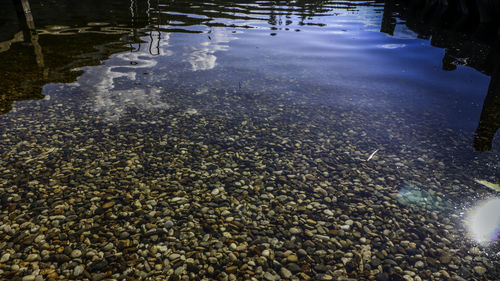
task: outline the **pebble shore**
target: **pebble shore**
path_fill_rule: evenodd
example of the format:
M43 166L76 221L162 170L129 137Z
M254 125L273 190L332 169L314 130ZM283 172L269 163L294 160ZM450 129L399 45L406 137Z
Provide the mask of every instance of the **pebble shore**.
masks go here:
M500 276L499 241L484 248L468 238L462 216L455 210L471 203L468 199L491 196L491 192L476 185L471 189L472 178L454 178L457 170L467 170L466 160L452 165L446 155L448 148L437 150L423 139L413 146L402 147L405 129L390 120L398 116L376 116L324 106L285 102L289 98L284 96L269 104L265 96L240 108L236 105L249 97L235 92L231 95L219 92L207 93L203 104L195 94L184 96L169 95L169 109L129 111L117 122L105 122L95 113L52 102L47 105L42 101L20 104L12 115L0 117L5 124L0 143L0 279L13 280L249 280L494 280ZM369 136L379 129L395 136L391 141L395 148L377 146L384 134ZM417 192L406 198L401 189L412 185ZM230 103L231 107L215 108L214 99L220 104ZM188 109L197 102L202 105L195 111ZM366 161L376 148L381 150ZM36 112L36 106L49 107Z

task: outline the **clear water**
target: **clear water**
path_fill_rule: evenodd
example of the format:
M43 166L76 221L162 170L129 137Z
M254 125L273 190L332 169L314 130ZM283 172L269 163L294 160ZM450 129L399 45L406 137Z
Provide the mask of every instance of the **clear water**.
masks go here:
M326 257L312 250L309 260L300 260L303 273L316 280L328 276L373 279L385 272L392 278L408 275L423 279L457 275L468 280L498 277L498 216L473 211L482 201L497 197L500 178L500 140L491 136L498 127L498 118L480 118L484 108L498 112L498 90L489 84L495 76L496 49L468 34L415 25L402 7L398 13L389 13L386 3L378 1L223 1L201 2L177 1L110 1L85 5L78 1L31 2L37 37L23 40L13 5L5 4L0 62L2 99L0 121L0 187L2 195L2 222L5 226L29 222L58 229L62 234L83 229L82 219L96 220L96 235L115 231L115 224L133 225L129 232L138 231L136 251L160 244L184 255L197 250L183 248L169 239L186 239L183 228L192 228L194 239L202 240L206 234L229 245L232 241L260 247L261 243L275 252L286 251L269 241L290 241L303 248L311 240L317 249L328 249ZM199 274L175 271L178 276L220 278L262 278L240 269L242 265L255 258L251 252L238 256L238 262L219 260L210 274L208 261L199 260ZM350 260L364 246L370 246L373 260L383 249L397 264L350 269L349 262L334 257L338 249ZM158 226L173 220L175 231L152 242L139 231L146 220ZM57 214L57 204L65 204L65 211L80 216L75 222L56 225L42 219ZM144 270L140 254L140 267L108 259L105 269L116 279L128 267ZM131 216L108 221L99 216L102 204L116 201L111 213L132 212ZM228 228L220 214L225 206L247 230ZM79 248L100 248L100 244L88 245L71 236L53 243ZM202 225L214 217L221 225L212 233L188 224ZM147 276L171 276L179 263L172 264ZM288 228L305 225L314 235L290 235ZM12 235L2 227L2 251L12 244ZM41 245L18 246L16 250L24 253L42 251ZM480 123L490 135L474 143L474 136ZM272 274L281 274L268 256L262 267ZM5 267L2 273L20 277L27 272ZM489 232L477 234L478 213ZM306 223L307 219L322 222L326 233ZM417 244L417 251L398 251L397 247L407 248L409 241ZM455 257L452 262L438 261L445 251ZM84 258L90 276L100 273ZM263 239L235 238L248 232ZM148 208L147 200L159 200L158 207ZM177 197L189 198L186 204L177 206ZM346 230L347 219L359 223ZM141 209L158 212L149 217ZM328 267L327 271L315 268L319 263ZM61 270L59 276L74 276ZM226 270L236 264L238 271ZM162 214L161 208L173 210Z

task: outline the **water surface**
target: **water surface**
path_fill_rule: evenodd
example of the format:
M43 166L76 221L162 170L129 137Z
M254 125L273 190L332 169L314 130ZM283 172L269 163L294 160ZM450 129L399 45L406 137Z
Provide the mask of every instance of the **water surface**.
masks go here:
M47 278L114 278L251 279L338 279L415 280L457 278L468 280L489 280L499 276L498 216L487 215L498 209L498 185L500 181L498 128L497 49L469 34L414 24L404 8L380 1L223 1L201 2L177 1L89 1L94 9L80 1L31 2L36 32L26 32L26 18L16 16L14 5L4 4L0 51L1 89L0 187L2 200L1 250L11 255L1 264L0 273L7 277L40 276Z

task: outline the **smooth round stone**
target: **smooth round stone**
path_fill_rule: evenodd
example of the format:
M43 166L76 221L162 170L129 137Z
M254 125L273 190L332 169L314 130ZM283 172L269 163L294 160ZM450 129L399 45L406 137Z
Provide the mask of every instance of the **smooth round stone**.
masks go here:
M73 250L71 253L71 257L73 258L77 258L81 256L82 254L81 250L77 249Z
M34 281L36 277L35 275L27 275L23 277L22 280L23 281Z
M471 253L469 254L475 255L479 255L480 253L480 249L477 247L471 247L469 251Z
M215 196L219 194L220 192L218 188L214 188L216 189L213 189L211 193L213 197L214 196Z
M404 275L403 278L404 280L409 281L413 281L413 278L409 275Z
M84 269L84 266L82 265L77 265L74 269L73 274L74 276L78 276L83 273Z
M326 274L324 274L321 279L321 280L330 281L328 280L333 280L333 276Z
M276 280L275 276L269 272L265 272L264 277L265 279L269 281L273 281Z
M282 276L283 277L287 279L288 279L292 276L292 272L284 267L282 267L280 271Z
M266 249L262 251L262 255L266 257L269 257L270 253L270 251Z
M298 260L298 259L297 255L293 254L292 254L288 256L287 255L287 260L290 262L297 262Z
M230 260L234 262L238 260L238 259L233 253L229 253L228 256L230 259Z
M38 254L29 254L26 260L26 261L31 262L39 259L40 258Z
M215 270L213 266L209 266L207 269L207 271L209 274L213 274Z
M484 275L486 272L486 268L485 268L481 266L475 266L474 269L475 272L480 275Z
M443 254L440 258L440 262L444 264L446 264L450 263L452 258L450 254L447 253Z
M290 233L295 235L296 234L300 234L301 232L301 230L299 228L293 227L289 229Z
M339 227L343 230L349 230L350 229L350 225L342 225Z
M174 225L174 224L171 220L167 220L169 221L166 221L164 227L167 229L169 229L173 227Z
M37 243L38 243L45 239L45 235L41 234L42 235L38 235L35 239L34 242Z
M182 275L182 273L183 273L185 269L184 270L184 266L179 266L179 267L175 269L174 274L177 275Z
M109 201L111 202L108 202L102 205L102 208L105 209L112 208L110 207L114 206L115 202L113 201Z
M169 258L170 260L174 260L180 258L181 255L179 254L174 253L170 255Z
M331 210L327 209L326 209L323 211L325 215L329 216L333 216L334 214Z
M307 252L303 249L299 249L297 252L298 255L303 257L306 256L307 256Z
M9 260L10 258L10 253L7 253L3 255L2 256L0 259L0 263L3 263Z

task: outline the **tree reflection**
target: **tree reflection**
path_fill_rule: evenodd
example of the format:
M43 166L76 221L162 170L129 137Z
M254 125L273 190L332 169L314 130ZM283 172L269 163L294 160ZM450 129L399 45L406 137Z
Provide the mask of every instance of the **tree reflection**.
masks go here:
M0 42L0 66L4 75L0 83L0 114L8 112L13 101L43 98L42 87L48 83L74 82L81 72L72 70L80 66L99 64L113 53L134 48L137 52L141 47L143 35L149 35L149 54L154 55L160 54L160 41L169 39L167 35L173 32L194 33L205 33L204 28L220 27L237 28L254 28L247 23L253 21L268 22L271 35L279 35L278 30L287 30L294 20L296 25L325 25L319 20L321 16L335 16L335 10L355 11L361 5L384 5L380 31L392 35L398 23L402 22L422 38L429 39L432 45L446 50L442 60L442 69L449 71L456 69L456 65L465 64L459 58L467 60L466 65L492 77L474 139L474 148L478 151L486 151L491 149L494 136L500 125L500 99L499 76L500 70L499 47L477 37L488 39L492 36L484 36L485 25L497 27L496 20L486 8L477 9L464 0L450 1L448 6L443 6L444 1L409 1L414 6L406 6L395 0L359 1L284 0L268 1L247 1L243 3L221 0L208 2L192 1L152 1L144 0L80 1L76 0L58 1L57 5L42 6L37 2L30 7L28 0L13 0L9 5L1 3L2 12L16 16L20 33L13 33L8 40ZM204 49L190 55L193 70L209 69L215 65L214 52L226 49L229 36L214 33L205 35L208 41L203 43ZM432 7L424 3L436 2ZM482 21L481 25L471 23ZM167 34L164 39L161 34Z

